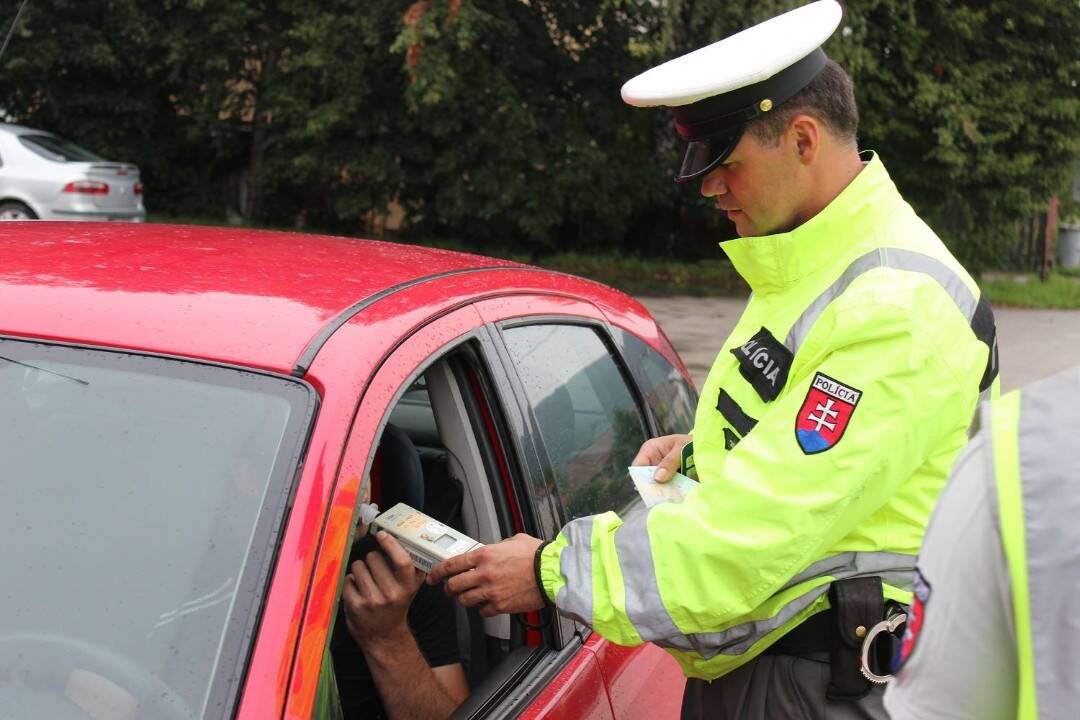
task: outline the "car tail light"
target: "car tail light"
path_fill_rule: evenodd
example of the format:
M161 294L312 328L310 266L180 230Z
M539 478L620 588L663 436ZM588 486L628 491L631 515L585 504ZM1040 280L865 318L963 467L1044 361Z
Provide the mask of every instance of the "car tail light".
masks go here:
M133 191L134 195L139 196L143 195L143 185L141 181L137 181L133 187Z
M71 193L97 195L107 195L109 192L109 186L106 182L85 180L83 181L76 181L70 182L64 186L62 192L67 193Z

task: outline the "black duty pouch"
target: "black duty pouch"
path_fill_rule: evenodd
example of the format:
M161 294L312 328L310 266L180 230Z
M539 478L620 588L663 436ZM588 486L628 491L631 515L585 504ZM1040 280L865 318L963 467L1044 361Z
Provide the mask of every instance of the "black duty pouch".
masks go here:
M833 610L832 616L836 624L830 636L830 653L831 677L826 694L829 699L849 701L861 699L869 693L873 684L865 678L860 669L862 643L868 631L884 618L884 606L881 577L854 578L832 582L829 591L830 604Z

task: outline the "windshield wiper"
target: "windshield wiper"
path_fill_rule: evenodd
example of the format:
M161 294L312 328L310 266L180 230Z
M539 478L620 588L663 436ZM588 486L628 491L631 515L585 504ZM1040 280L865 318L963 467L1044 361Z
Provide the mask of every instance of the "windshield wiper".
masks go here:
M88 381L43 368L27 363L4 356L0 356L0 360L32 369L60 377L86 386L90 385Z

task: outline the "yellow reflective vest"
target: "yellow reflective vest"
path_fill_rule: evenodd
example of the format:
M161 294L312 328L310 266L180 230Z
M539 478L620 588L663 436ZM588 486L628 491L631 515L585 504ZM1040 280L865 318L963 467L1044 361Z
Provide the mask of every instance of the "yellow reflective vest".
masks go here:
M1036 382L1020 392L1013 392L984 407L984 427L989 427L998 513L998 528L1009 570L1018 670L1016 719L1021 720L1075 716L1080 705L1080 682L1076 682L1080 629L1072 609L1080 583L1080 522L1080 447L1077 443L1077 428L1080 421L1080 370L1075 368Z
M806 618L828 607L827 588L831 580L862 575L881 576L886 597L909 603L913 569L927 520L953 460L963 445L981 391L989 391L997 374L993 316L973 280L900 196L880 160L872 155L857 177L822 212L789 233L729 240L721 245L753 291L747 308L716 358L701 393L693 433L693 458L701 485L681 504L665 503L622 519L612 512L573 520L541 554L540 576L543 589L561 613L584 622L607 639L626 646L650 641L669 650L689 677L714 679L749 661Z

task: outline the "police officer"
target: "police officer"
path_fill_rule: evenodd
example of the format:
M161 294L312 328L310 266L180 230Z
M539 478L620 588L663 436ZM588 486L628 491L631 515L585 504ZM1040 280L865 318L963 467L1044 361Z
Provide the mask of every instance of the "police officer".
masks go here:
M680 504L665 503L624 519L611 512L571 521L550 544L522 535L448 561L435 569L428 581L446 579L448 592L485 614L536 609L546 601L620 645L653 642L671 652L687 676L683 717L763 718L882 717L881 692L859 673L860 638L895 605L909 603L915 559L931 509L954 458L964 445L980 392L989 390L996 376L993 317L976 284L897 192L879 156L856 149L857 114L850 79L820 48L841 21L835 0L820 0L647 71L624 85L623 98L634 105L671 107L678 132L689 143L676 182L701 181L701 191L728 215L741 237L720 245L754 291L744 313L722 347L704 385L691 434L653 439L644 445L634 464L660 464L665 475L684 453L702 483Z
M894 720L941 717L980 720L1080 717L1080 621L1073 606L1080 593L1080 448L1076 438L1080 420L1080 369L1072 369L1006 395L981 409L981 429L962 454L936 508L919 559L914 603L902 646L902 666L884 700Z

